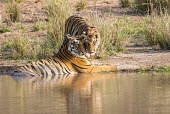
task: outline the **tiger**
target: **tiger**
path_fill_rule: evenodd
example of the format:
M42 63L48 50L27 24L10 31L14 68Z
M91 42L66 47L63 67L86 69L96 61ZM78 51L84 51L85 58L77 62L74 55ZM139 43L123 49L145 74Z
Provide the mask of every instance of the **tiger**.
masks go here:
M88 53L86 49L87 54L86 52L85 56L90 59L94 58L95 52L96 54L96 49L97 49L100 43L100 35L97 29L95 28L97 27L93 27L87 24L84 18L83 18L79 16L74 15L72 16L71 16L66 20L65 25L65 31L64 35L65 39L64 38L63 45L64 45L67 39L66 37L68 37L65 35L70 34L72 36L82 35L82 34L87 36L87 37L91 44L85 43L85 46L88 48L89 47L91 50L87 50L89 51ZM93 46L91 47L88 46ZM62 49L62 46L61 47Z
M92 47L96 46L91 43L88 44L90 45L88 49L85 45L84 47L84 43L90 42L92 41L88 41L88 36L84 35L71 36L70 34L66 35L66 41L67 41L61 50L56 54L51 57L50 57L29 63L23 66L18 67L12 74L12 76L21 76L21 75L34 77L35 76L46 76L50 75L53 76L61 74L70 74L85 73L102 72L106 72L115 71L117 70L117 66L108 66L92 65L90 60L86 57L86 50L88 53L91 49L90 47Z

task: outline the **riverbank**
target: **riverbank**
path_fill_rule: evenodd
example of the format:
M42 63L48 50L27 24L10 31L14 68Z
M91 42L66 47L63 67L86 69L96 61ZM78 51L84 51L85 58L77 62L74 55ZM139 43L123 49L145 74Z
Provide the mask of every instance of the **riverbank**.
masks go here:
M166 71L166 70L163 69L167 69L168 72L169 70L170 72L170 51L166 50L154 49L152 47L134 46L129 46L131 47L127 47L125 52L119 53L113 56L108 57L106 60L94 60L94 63L108 64L117 65L119 70L122 71L138 71L136 72L145 71Z
M103 59L93 59L92 62L94 64L105 64L114 65L118 66L118 71L125 72L139 72L158 71L162 71L160 72L166 71L170 71L170 58L169 60L170 55L170 51L157 49L152 49L152 47L131 46L130 46L128 47L127 47L125 52L118 53L112 56L107 57ZM8 69L12 69L18 66L21 66L29 62L30 61L24 60L8 60L4 61L0 60L0 68L1 70Z

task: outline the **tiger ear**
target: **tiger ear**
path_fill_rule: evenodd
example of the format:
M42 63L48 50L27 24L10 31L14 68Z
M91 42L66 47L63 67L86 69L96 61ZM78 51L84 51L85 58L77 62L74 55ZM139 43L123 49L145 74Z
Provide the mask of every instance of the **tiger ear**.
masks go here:
M71 40L75 39L69 34L66 34L66 38L70 40Z
M72 36L70 34L66 34L67 39L68 38Z

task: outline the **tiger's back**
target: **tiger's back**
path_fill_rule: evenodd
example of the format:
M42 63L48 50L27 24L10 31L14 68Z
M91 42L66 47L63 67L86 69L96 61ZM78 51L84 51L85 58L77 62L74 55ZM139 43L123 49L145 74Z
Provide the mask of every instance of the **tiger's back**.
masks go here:
M64 37L65 37L62 45L61 48L64 46L67 41L67 36L65 35L69 35L68 34L72 36L83 35L85 35L87 38L89 43L84 43L85 48L91 51L86 54L88 55L85 55L89 58L93 58L100 43L100 35L97 29L95 28L97 27L90 26L85 20L85 19L79 16L74 15L70 17L66 20L65 25L65 32ZM91 54L89 55L88 53L89 53Z

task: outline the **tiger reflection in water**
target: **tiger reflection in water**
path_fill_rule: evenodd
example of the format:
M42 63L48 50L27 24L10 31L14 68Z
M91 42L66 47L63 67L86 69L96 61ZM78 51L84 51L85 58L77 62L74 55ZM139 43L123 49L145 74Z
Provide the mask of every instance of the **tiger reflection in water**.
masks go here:
M52 76L44 77L22 77L22 79L17 77L14 77L18 80L22 80L22 82L24 82L22 86L23 87L21 91L28 90L32 90L22 94L25 102L28 104L29 102L32 103L27 97L32 94L39 97L35 97L42 100L43 102L41 103L44 103L49 102L49 105L53 106L53 110L52 110L48 112L53 113L57 112L56 109L58 109L60 103L62 103L67 112L67 114L78 114L82 113L91 114L102 114L102 110L101 110L104 104L105 100L105 99L102 98L107 98L107 96L102 96L102 92L107 90L104 89L108 89L105 86L107 81L106 80L114 78L117 76L115 73L81 73L77 74L69 74ZM54 99L54 102L50 102L50 99L49 97L53 97L51 98ZM40 92L41 90L41 96L39 96ZM40 104L40 106L43 105L43 104ZM36 98L31 98L34 99Z

